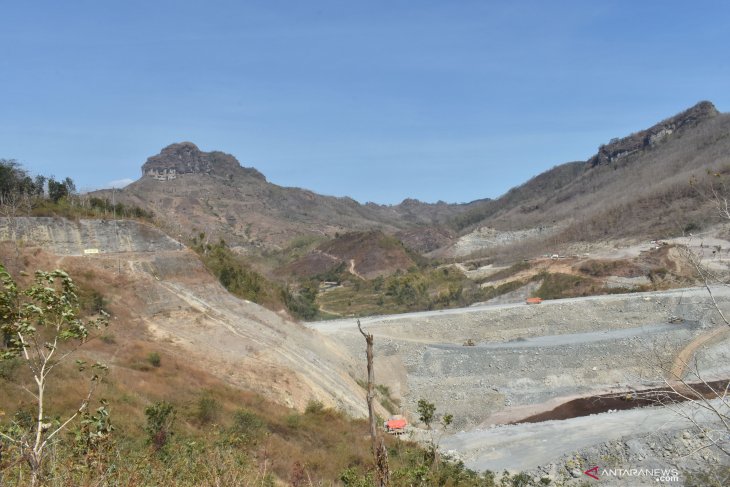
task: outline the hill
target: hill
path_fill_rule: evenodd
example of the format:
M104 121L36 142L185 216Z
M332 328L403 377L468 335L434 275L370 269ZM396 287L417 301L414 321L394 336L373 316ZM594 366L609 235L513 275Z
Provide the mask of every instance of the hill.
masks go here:
M352 232L335 238L320 245L312 251L294 262L279 269L279 274L300 277L322 276L336 270L347 271L355 277L363 279L370 279L380 276L389 275L398 270L404 271L416 265L416 256L409 252L400 241L379 231Z
M580 241L588 242L605 239L673 236L702 227L711 221L707 200L689 181L696 180L702 185L708 172L726 171L730 164L730 115L719 113L710 102L702 102L649 128L623 138L615 139L600 147L597 153L586 161L571 162L557 166L512 189L499 198L479 203L453 219L452 223L465 237L451 249L452 255L462 255L478 249L480 240L486 248L526 241L549 241L549 245ZM511 236L489 242L478 235L486 230L499 233L512 232Z
M190 142L171 144L142 165L142 178L114 194L116 201L138 206L154 212L172 234L188 236L194 228L214 238L223 237L230 243L243 249L280 249L296 238L306 235L330 238L339 233L377 229L390 233L407 230L404 240L420 247L429 246L432 239L420 237L419 227L426 232L465 210L470 206L443 203L429 204L414 200L406 200L399 205L385 206L371 203L361 204L352 199L320 195L305 189L283 187L270 183L257 169L242 167L233 156L216 151L204 152ZM98 196L111 198L111 191L96 192Z
M233 386L256 392L269 399L302 410L309 400L317 400L361 417L365 411L359 386L342 371L355 372L350 359L338 353L337 349L286 316L229 294L203 265L195 253L150 225L132 221L81 220L77 222L53 218L21 218L16 219L0 218L0 241L12 241L26 253L46 251L56 266L62 266L77 275L104 276L115 283L106 299L108 303L123 311L120 326L145 329L146 338L162 351L174 355L184 355L190 363L203 364L209 373ZM13 267L11 259L2 259L6 266ZM86 249L94 249L97 253L86 253Z
M351 199L319 195L307 189L282 187L271 183L256 169L241 166L233 156L220 152L203 152L190 142L172 144L144 162L142 178L115 194L116 200L153 211L170 234L188 236L194 229L214 238L222 237L240 251L285 249L295 239L306 236L329 240L340 234L377 230L400 239L410 250L444 256L456 256L531 241L533 254L556 244L606 239L680 235L685 229L700 228L710 221L706 206L688 181L730 165L730 115L719 113L712 103L704 101L647 129L607 142L588 160L565 163L548 170L494 200L484 199L465 204L425 203L410 198L397 205L361 204Z
M63 300L65 320L72 311L85 319L107 314L110 325L98 331L91 329L83 345L60 340L56 358L42 375L46 381L44 409L49 424L37 434L48 443L40 463L31 463L22 442L34 436L35 372L21 358L6 356L9 334L1 350L0 381L0 410L3 453L0 463L1 485L340 485L367 485L375 469L366 420L365 391L360 387L366 370L327 337L261 307L228 294L205 269L193 251L144 222L20 217L0 219L0 268L6 293L11 287L5 276L27 290L36 269L64 268L75 284L81 306ZM395 477L392 485L412 485L415 478L432 485L458 480L460 485L481 485L480 476L459 464L433 463L418 445L386 435L384 441L392 453L390 465ZM386 387L379 383L376 412L384 418L399 406ZM38 325L42 338L52 337L52 327ZM49 432L67 418L58 436ZM31 470L41 481L31 482ZM93 394L83 388L91 381ZM57 349L48 342L44 350Z

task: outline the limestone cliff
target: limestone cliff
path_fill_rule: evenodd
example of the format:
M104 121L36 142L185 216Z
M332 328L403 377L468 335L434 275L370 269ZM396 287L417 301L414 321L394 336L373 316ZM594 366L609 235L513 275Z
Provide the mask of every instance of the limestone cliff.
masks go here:
M718 111L710 101L703 101L690 108L647 129L632 134L626 137L614 139L607 144L600 147L598 153L587 161L591 166L595 166L612 162L637 152L643 149L652 147L681 130L694 126L703 121L718 115Z
M230 178L235 174L244 173L249 176L265 181L265 176L255 169L242 167L234 156L219 151L203 152L194 144L190 142L173 143L166 147L158 154L148 158L142 167L143 175L157 180L164 181L175 179L180 175L187 174L210 174Z

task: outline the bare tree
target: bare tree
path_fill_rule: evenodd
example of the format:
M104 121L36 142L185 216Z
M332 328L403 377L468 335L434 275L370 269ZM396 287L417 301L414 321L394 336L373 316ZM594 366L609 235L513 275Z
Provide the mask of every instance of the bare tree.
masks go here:
M366 333L363 331L359 318L357 322L358 329L365 339L366 343L366 352L368 379L367 380L367 401L369 417L369 426L372 445L376 466L376 485L379 487L387 487L390 483L390 475L388 461L387 451L382 437L379 438L377 433L376 418L374 410L374 402L375 394L374 389L375 385L373 355L373 348L374 338L372 334Z

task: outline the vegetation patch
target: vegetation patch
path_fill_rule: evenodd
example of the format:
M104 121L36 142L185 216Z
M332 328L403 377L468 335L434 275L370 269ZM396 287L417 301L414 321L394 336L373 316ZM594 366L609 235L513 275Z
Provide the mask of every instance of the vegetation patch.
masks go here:
M529 261L525 261L523 260L512 265L506 269L503 269L497 272L477 281L479 283L492 282L509 278L519 273L527 270L531 268L531 265Z
M54 216L72 219L85 218L117 218L138 219L150 221L154 217L153 213L134 205L125 205L121 203L112 203L107 199L78 194L73 180L69 176L62 180L57 180L52 176L37 175L33 177L15 160L0 159L0 206L3 216Z
M534 292L534 296L544 299L558 299L570 297L593 295L604 286L591 279L575 275L560 273L548 273L544 272L534 277L534 279L542 281L540 287Z
M223 239L215 243L209 243L206 234L202 232L192 238L191 248L199 254L204 265L217 277L220 282L228 291L237 296L275 310L285 308L294 316L303 319L312 319L318 315L318 309L315 302L317 291L316 285L301 285L296 291L288 286L283 286L269 280L253 269L242 257L231 250Z
M335 316L363 316L375 314L398 313L419 310L428 310L460 307L483 301L494 295L494 290L480 288L478 284L468 278L460 271L452 267L437 267L423 266L412 268L406 272L397 272L387 277L379 277L369 280L352 279L346 280L342 279L341 286L318 295L317 302L321 308ZM506 288L500 287L499 292L508 292Z
M582 273L592 277L606 277L610 276L627 277L637 277L645 275L645 270L635 262L627 260L588 260L580 264L578 270Z

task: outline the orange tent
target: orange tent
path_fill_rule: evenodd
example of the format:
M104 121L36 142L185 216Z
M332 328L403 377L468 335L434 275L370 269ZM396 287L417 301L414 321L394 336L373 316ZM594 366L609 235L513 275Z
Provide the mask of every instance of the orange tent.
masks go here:
M542 299L538 297L530 297L532 298L527 298L526 303L529 304L540 304L542 301Z

